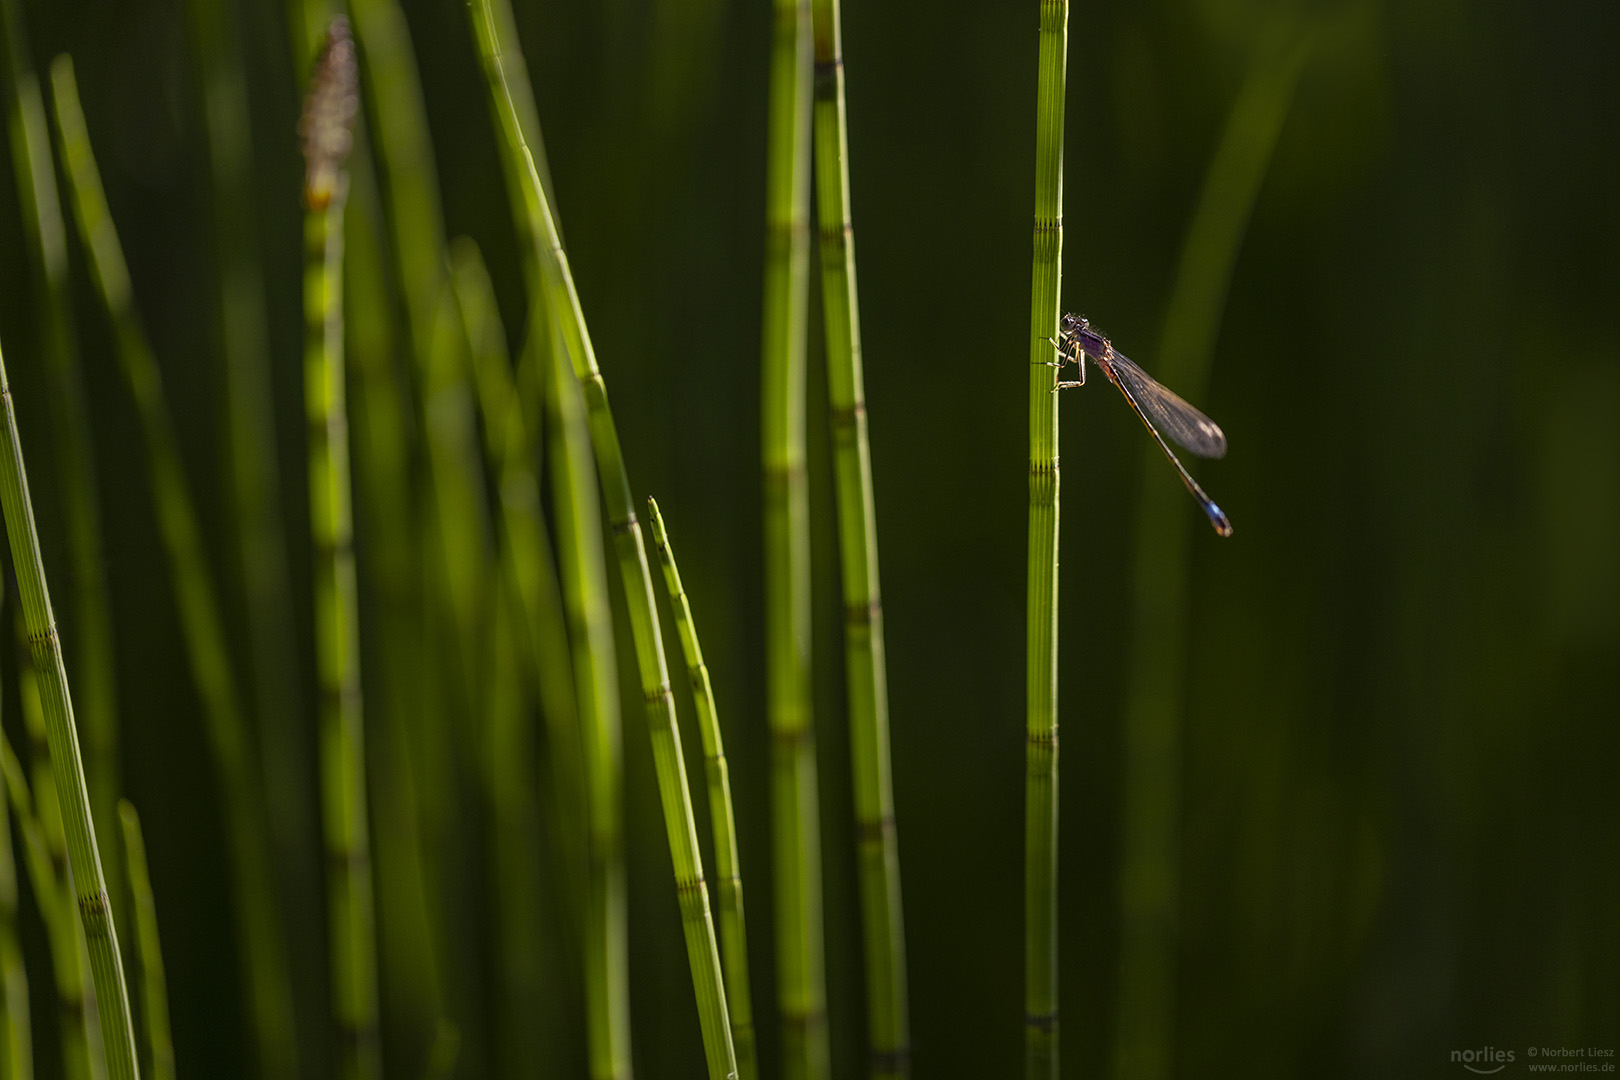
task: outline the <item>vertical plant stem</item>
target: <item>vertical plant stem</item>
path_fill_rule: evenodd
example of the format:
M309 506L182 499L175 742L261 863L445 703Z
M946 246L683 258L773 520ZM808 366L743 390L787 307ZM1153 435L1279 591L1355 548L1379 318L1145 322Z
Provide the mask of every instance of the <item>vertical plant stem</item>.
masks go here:
M1067 0L1041 0L1036 145L1037 158L1030 352L1028 374L1030 451L1027 601L1025 935L1025 980L1026 1072L1027 1080L1048 1080L1058 1075L1057 856L1058 797L1057 610L1059 517L1058 406L1050 340L1056 337L1061 280L1063 131L1066 91Z
M815 52L814 151L826 349L844 610L844 638L868 1011L869 1071L876 1078L909 1076L909 1018L898 848L891 775L889 717L874 500L862 358L849 181L845 91L839 0L812 0Z
M762 444L768 721L772 745L772 792L778 1012L782 1028L782 1067L788 1080L819 1080L829 1074L822 940L820 843L810 664L810 581L807 478L805 463L805 349L808 279L809 181L812 45L810 0L775 0L767 134L766 240L762 356Z
M381 1076L372 877L368 831L363 718L360 680L357 588L354 563L351 483L343 342L342 271L342 216L347 184L344 162L350 148L357 99L356 58L346 19L334 18L306 100L301 130L306 161L305 380L310 510L315 586L315 634L320 695L320 752L324 830L328 861L329 921L333 1006L338 1027L338 1075L346 1080L369 1080Z
M570 359L583 396L592 448L624 586L671 856L710 1076L718 1080L735 1074L736 1065L715 934L697 840L688 785L642 531L632 505L630 485L602 374L598 369L578 296L552 212L525 140L501 62L502 50L488 0L469 5L504 142L508 176L525 187L529 237L536 247L550 304L548 313L564 344L554 366L563 369L562 355ZM571 387L575 384L557 374L553 379Z
M563 359L560 338L539 302L531 315L530 346L545 375L551 481L558 524L560 575L573 652L574 679L582 723L588 825L585 930L585 970L588 1055L591 1080L629 1080L630 1068L624 875L622 841L622 743L609 602L590 444L577 382Z
M85 738L86 765L93 817L110 845L108 873L114 914L122 915L113 819L119 787L117 695L112 630L102 549L97 479L89 419L71 307L71 281L64 226L42 95L30 51L20 0L2 0L0 7L10 79L3 83L13 166L22 210L24 243L38 302L38 321L53 392L49 396L58 482L56 494L61 501L75 588L71 595L76 682Z
M150 1063L150 1080L175 1080L175 1065L164 971L155 905L138 813L128 800L120 800L119 808L135 932L135 955L140 976L140 999Z
M0 401L4 402L6 448L0 456L0 497L35 668L39 674L41 701L46 717L51 757L59 791L78 914L87 942L104 1040L110 1080L133 1080L138 1074L126 986L93 827L61 648L45 580L9 383L0 359Z
M1159 449L1150 445L1143 463L1132 596L1133 622L1124 725L1123 835L1120 883L1121 929L1118 1024L1113 1052L1113 1071L1118 1080L1160 1080L1173 1074L1175 950L1179 903L1180 746L1188 633L1187 620L1188 562L1191 528L1178 487L1164 484ZM1230 113L1183 247L1166 315L1155 372L1196 402L1207 384L1222 309L1243 236L1312 39L1292 31L1283 42L1264 45Z
M239 967L251 1019L261 1075L271 1080L290 1080L298 1075L291 988L273 891L262 788L250 754L250 741L228 655L218 596L204 556L195 506L187 483L157 364L136 313L127 269L94 162L69 57L53 61L51 72L59 154L71 181L76 222L95 284L113 324L119 360L131 389L144 436L154 503L174 589L188 661L200 696L227 826L241 960Z
M723 948L726 988L740 1080L758 1080L758 1068L749 976L741 873L737 852L728 765L714 702L712 688L689 605L662 516L655 501L649 497L649 517L697 711L700 736L704 750L716 863L720 937Z

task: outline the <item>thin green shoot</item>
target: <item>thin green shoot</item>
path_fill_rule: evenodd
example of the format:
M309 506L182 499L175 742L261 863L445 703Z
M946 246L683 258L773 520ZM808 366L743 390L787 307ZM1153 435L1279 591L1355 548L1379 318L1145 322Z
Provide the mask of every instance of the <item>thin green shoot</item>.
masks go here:
M739 1080L755 1080L759 1076L750 986L741 871L737 851L729 771L708 671L665 524L655 500L649 497L649 520L677 630L696 709L708 784L710 818L716 856L717 906L727 994Z

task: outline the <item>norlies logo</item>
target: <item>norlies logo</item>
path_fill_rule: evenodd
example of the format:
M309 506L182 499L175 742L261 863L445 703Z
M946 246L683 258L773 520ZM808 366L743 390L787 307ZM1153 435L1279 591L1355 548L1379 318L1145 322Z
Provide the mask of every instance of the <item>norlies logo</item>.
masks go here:
M1449 1054L1451 1061L1476 1074L1489 1075L1501 1072L1507 1065L1515 1060L1514 1051L1486 1046L1478 1049L1454 1050Z

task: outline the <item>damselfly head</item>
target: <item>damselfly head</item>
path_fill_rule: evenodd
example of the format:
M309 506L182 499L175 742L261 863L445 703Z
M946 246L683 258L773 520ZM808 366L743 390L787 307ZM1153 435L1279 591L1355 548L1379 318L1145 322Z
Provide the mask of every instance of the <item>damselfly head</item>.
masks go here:
M1083 316L1065 312L1061 320L1061 333L1065 336L1070 336L1082 330L1089 328L1088 320Z

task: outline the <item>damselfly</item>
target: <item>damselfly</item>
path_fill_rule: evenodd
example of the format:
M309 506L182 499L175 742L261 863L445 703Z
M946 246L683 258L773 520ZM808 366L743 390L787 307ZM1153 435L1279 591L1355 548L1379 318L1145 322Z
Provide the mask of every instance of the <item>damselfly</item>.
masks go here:
M1071 361L1079 367L1079 377L1073 381L1058 381L1053 389L1085 385L1085 359L1089 358L1121 393L1154 438L1220 536L1230 536L1233 530L1226 516L1184 468L1165 440L1165 435L1195 455L1207 458L1221 458L1226 452L1226 439L1218 426L1198 410L1160 384L1120 352L1083 317L1071 313L1062 315L1059 338L1053 341L1060 359L1052 365L1060 370Z

